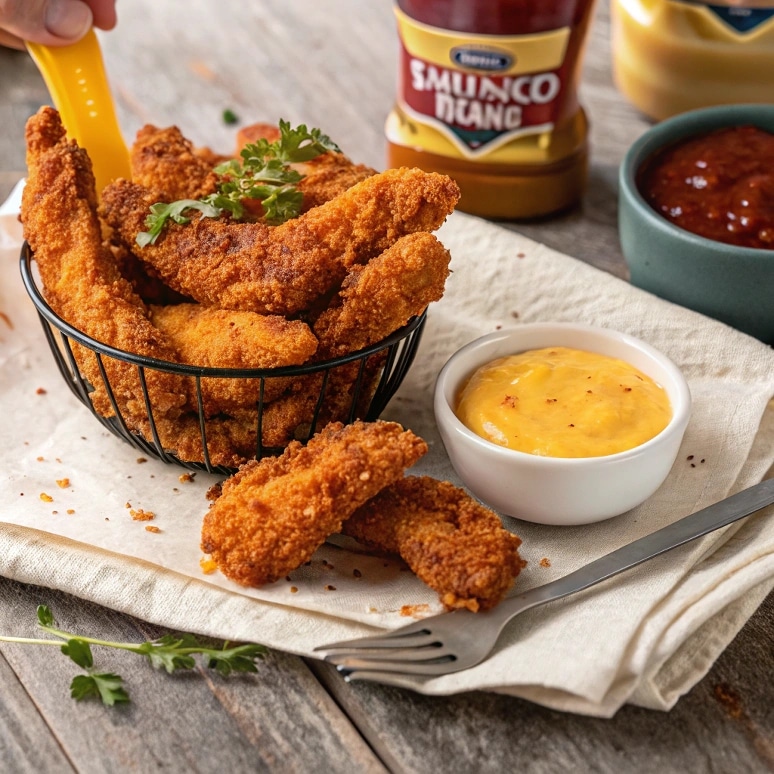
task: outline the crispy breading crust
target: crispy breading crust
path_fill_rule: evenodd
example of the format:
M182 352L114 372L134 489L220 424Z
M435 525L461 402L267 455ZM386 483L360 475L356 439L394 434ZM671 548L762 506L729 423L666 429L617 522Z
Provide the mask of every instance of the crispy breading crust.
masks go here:
M170 287L204 304L230 309L291 316L308 309L341 284L350 266L369 261L406 234L437 229L454 208L459 198L459 188L449 177L414 169L390 170L367 178L329 201L273 228L262 223L236 223L223 219L193 217L189 224L170 223L155 244L134 250ZM155 192L121 179L105 187L100 214L128 246L134 246L136 234L144 230L149 207L157 201Z
M265 369L299 365L309 360L317 350L318 342L308 326L300 320L291 321L279 316L265 316L254 313L214 309L196 304L183 304L169 306L150 306L150 318L154 325L167 336L179 355L180 362L199 366L234 369L260 368ZM260 400L268 402L277 398L290 386L290 378L266 378L262 386L260 379L245 379L205 377L201 380L205 414L209 417L219 413L232 413L241 409L257 405Z
M196 152L192 142L183 136L179 128L174 126L163 129L147 124L138 131L130 152L131 180L154 191L163 201L174 201L180 199L197 199L216 191L217 176L213 171L213 160L211 156Z
M358 350L380 341L404 325L414 316L421 314L430 303L441 299L449 272L450 254L433 234L420 232L402 237L392 246L363 266L356 266L351 269L337 297L319 316L313 324L313 330L320 341L320 357L334 357Z
M67 140L58 112L52 108L44 107L28 120L26 131L28 178L24 189L21 210L24 235L35 254L47 301L60 316L76 328L97 340L123 350L174 362L176 353L164 336L149 321L146 309L129 282L121 276L112 253L102 245L101 227L97 216L95 182L87 152ZM115 396L122 408L131 416L145 414L136 367L107 358L106 367ZM169 374L149 373L148 383L154 406L161 415L175 415L186 401L186 382ZM106 415L112 414L112 407L101 385L102 379L93 354L76 347L79 364L97 390L92 396L96 409Z
M522 541L503 527L498 515L473 499L463 490L449 483L423 476L402 479L381 492L356 511L343 525L343 533L377 550L400 555L418 577L439 593L442 602L449 609L464 607L474 611L490 609L502 599L525 564L517 550Z
M280 579L307 561L328 536L340 531L343 521L357 508L382 489L402 477L405 470L428 450L423 440L396 423L378 421L372 423L330 424L303 446L297 442L292 442L281 456L248 463L222 485L222 492L203 519L201 549L211 555L224 575L241 585L258 586Z

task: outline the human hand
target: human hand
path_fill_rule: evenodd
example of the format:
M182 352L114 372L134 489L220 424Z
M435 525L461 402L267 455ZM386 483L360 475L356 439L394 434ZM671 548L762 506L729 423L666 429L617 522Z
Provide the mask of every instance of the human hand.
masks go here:
M92 26L106 30L112 29L116 23L115 0L0 0L0 45L23 49L25 40L51 46L72 44L84 36Z

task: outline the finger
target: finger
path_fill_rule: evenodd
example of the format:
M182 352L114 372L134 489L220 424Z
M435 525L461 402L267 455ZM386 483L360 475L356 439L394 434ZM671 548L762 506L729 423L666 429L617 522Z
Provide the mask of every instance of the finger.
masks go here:
M0 30L0 46L13 48L21 50L25 48L23 40L1 29Z
M4 35L45 45L63 45L77 41L90 29L93 23L93 17L91 7L80 0L7 0L4 4Z
M103 30L110 30L114 28L117 22L116 5L115 0L84 0L91 7L93 18L93 26Z

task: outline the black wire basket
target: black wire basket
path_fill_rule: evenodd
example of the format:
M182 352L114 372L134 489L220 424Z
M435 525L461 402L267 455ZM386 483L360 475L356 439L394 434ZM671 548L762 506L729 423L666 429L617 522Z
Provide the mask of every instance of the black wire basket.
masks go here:
M258 400L250 409L256 413L250 435L255 438L248 457L260 458L281 453L285 446L267 445L264 441L265 386L277 379L296 379L317 374L310 418L295 434L294 439L306 443L326 420L326 406L336 388L332 375L346 365L354 379L348 385L346 401L337 400L336 420L348 423L359 419L369 421L377 419L401 384L413 361L424 328L426 312L413 318L403 327L376 344L338 358L296 366L258 369L227 369L180 364L127 352L99 342L70 325L52 310L42 295L33 272L34 253L26 242L21 251L20 270L25 287L37 310L48 344L61 374L71 391L109 431L145 454L190 470L200 470L227 475L234 472L235 465L218 464L211 448L211 418L204 411L203 384L210 379L256 380ZM168 443L162 443L148 379L154 372L190 378L195 386L196 412L201 459L185 459ZM135 368L145 416L143 433L137 430L136 423L125 416L108 375L110 360ZM100 385L84 375L75 348L83 348L95 357ZM98 410L94 403L94 394L98 387L106 395L111 407L110 411Z

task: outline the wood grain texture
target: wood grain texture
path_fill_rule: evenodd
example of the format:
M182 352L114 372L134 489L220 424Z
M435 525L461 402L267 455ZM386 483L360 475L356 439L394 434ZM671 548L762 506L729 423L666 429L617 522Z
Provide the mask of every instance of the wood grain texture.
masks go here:
M69 696L69 682L81 670L55 648L2 644L0 668L0 718L10 718L0 734L0 750L20 763L18 770L57 771L63 757L78 772L128 771L145 772L160 770L203 771L298 771L310 769L323 759L331 772L384 771L381 764L301 659L273 651L259 665L258 673L223 678L206 668L172 675L154 669L142 658L127 652L93 648L96 667L123 675L132 703L108 710L96 702L74 703ZM163 634L161 630L64 594L0 579L0 631L18 636L36 636L36 604L49 604L61 628L115 641L138 643ZM44 743L25 744L38 736Z
M255 675L224 679L201 671L170 677L129 654L98 651L99 663L124 675L132 697L131 706L108 710L95 703L75 704L68 696L68 684L78 668L55 649L0 645L0 772L139 772L173 770L198 772L307 771L320 767L335 772L576 772L720 772L774 772L774 599L771 595L703 680L667 714L626 707L609 721L556 713L510 697L480 693L436 699L377 685L347 684L329 666L273 652ZM233 110L244 123L282 118L324 128L355 160L380 168L385 165L382 126L394 95L397 48L391 2L354 0L230 3L190 0L185 5L147 0L120 0L118 29L100 37L122 127L128 141L143 124L178 125L198 143L227 151L236 130L222 121L223 110ZM627 276L616 232L618 166L627 148L650 123L620 97L611 80L608 7L601 1L587 47L581 94L592 126L589 189L579 207L554 218L503 225L623 278ZM61 593L0 579L0 633L34 634L36 604L49 604L62 624L96 636L138 641L161 634L157 628ZM0 49L0 198L4 198L24 171L23 122L49 98L42 80L25 53Z

